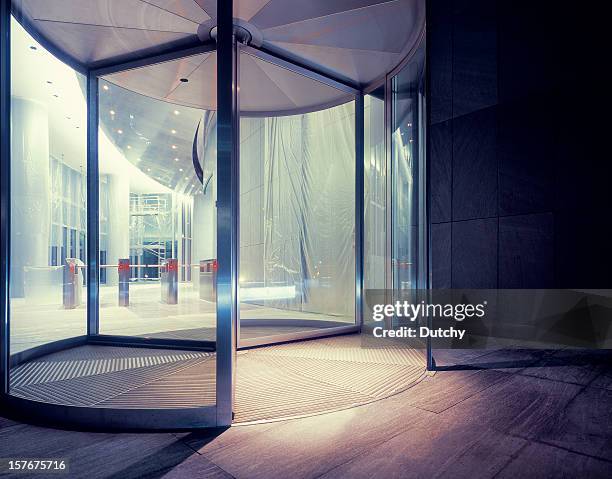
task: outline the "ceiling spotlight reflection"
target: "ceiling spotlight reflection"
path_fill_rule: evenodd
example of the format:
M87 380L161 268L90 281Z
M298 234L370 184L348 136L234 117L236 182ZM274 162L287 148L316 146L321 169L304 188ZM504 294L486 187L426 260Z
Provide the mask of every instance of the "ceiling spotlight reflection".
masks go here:
M103 90L108 91L109 89L108 85L103 85Z
M114 110L110 110L109 114L113 116L114 114L115 116L115 111Z
M177 146L176 145L172 145L172 149L175 150L177 149Z
M172 129L171 132L172 134L176 134L176 130L174 129Z
M174 110L174 115L178 115L181 113L177 110Z
M179 158L174 158L174 161L178 162L179 160Z
M123 134L123 130L119 129L117 131L118 134Z

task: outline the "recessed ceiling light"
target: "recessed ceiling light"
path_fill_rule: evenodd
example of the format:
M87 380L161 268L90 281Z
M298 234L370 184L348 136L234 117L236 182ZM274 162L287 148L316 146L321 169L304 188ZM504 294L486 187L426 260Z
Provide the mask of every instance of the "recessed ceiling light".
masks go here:
M179 158L174 158L174 161L178 162L179 160Z
M185 177L185 180L189 180L189 177Z
M109 89L108 85L103 85L103 89L106 91L110 90Z
M172 149L175 149L173 150L177 149L177 146L176 145L172 145Z
M110 115L115 115L115 111L113 110L111 110L109 111Z
M127 145L127 149L131 149L131 145Z
M187 83L189 80L186 78L180 78L180 82Z
M134 117L131 113L129 116L130 119L134 119Z
M179 168L179 171L181 172L184 170L181 168Z
M174 110L174 115L178 115L181 113L177 110Z
M174 129L172 129L171 132L172 134L176 134L176 130Z
M148 170L150 173L151 169L152 168L147 168L147 172Z
M119 129L117 131L118 134L123 134L123 130Z

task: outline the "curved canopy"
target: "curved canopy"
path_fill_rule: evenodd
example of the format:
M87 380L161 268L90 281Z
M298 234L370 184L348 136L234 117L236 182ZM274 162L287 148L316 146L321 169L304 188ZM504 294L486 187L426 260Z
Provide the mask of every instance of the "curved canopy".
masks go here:
M235 18L257 33L263 48L348 82L365 86L377 80L394 67L414 46L421 37L425 22L424 0L234 0ZM13 0L15 15L49 45L80 64L89 67L121 59L129 59L148 52L152 53L174 46L199 44L198 26L215 24L217 0ZM241 101L242 112L263 113L277 111L282 114L311 110L343 101L347 94L255 57L243 54L241 58L241 89L255 88L258 92ZM113 75L107 79L116 84L165 101L211 110L215 108L216 53L208 53ZM180 85L180 78L186 78L190 81Z

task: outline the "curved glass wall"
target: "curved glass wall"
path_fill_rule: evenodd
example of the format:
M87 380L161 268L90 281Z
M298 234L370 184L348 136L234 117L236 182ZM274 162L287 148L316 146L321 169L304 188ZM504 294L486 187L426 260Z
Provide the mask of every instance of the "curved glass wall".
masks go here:
M392 283L394 290L413 290L426 288L425 236L426 224L424 216L425 206L424 187L425 183L423 121L425 108L424 103L424 55L425 49L423 44L412 59L391 80L391 146L390 150L391 172L392 231L391 258Z
M11 191L10 350L12 354L50 342L86 334L86 208L86 129L87 109L85 95L85 77L57 59L31 36L16 20L11 18Z
M243 52L240 56L241 66L248 64L251 77L255 68L265 74L266 85L256 90L252 87L241 89L240 103L243 108L252 103L252 96L275 88L279 93L275 100L280 114L249 117L248 111L242 113L240 124L240 249L239 288L240 310L240 345L258 337L277 336L355 324L355 113L354 100L306 113L283 114L296 111L292 96L279 94L298 91L286 84L300 85L299 91L308 96L312 90L331 98L338 95L336 89Z
M216 113L155 99L123 88L105 79L99 81L100 266L100 334L157 338L204 340L215 341L216 306L212 291L206 291L207 272L202 271L216 259L216 178L214 174L216 158ZM198 62L196 57L180 60L184 62ZM129 72L133 76L140 75L137 70Z
M387 178L385 154L384 101L384 87L380 87L364 98L364 263L364 291L385 289L386 259L387 217L387 193L386 182ZM365 301L369 297L365 294Z

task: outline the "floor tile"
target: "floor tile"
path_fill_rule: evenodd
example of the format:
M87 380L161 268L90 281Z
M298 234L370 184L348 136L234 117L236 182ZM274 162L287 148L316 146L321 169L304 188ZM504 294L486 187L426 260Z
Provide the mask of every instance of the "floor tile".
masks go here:
M520 448L527 444L527 441L491 430L466 424L448 422L435 419L425 427L421 426L396 436L348 462L328 472L323 478L429 478L433 477L466 478L487 478L494 477Z
M501 381L443 412L444 417L456 421L475 422L502 432L527 438L533 438L538 437L556 428L567 405L583 389L576 385L517 375L513 375L508 381Z
M559 446L574 451L612 461L612 391L596 388L587 387L574 398L563 411L554 427L538 438L544 442Z
M411 388L408 401L410 405L433 412L439 413L472 396L500 381L507 380L512 376L502 372L491 370L483 370L481 371L440 371L433 376L425 379Z
M593 479L600 478L609 478L611 471L611 463L586 456L569 452L558 448L542 444L532 443L520 452L501 472L497 477L501 479L514 479L526 477L526 470L528 470L528 477L534 479L545 478L566 479L585 478Z

